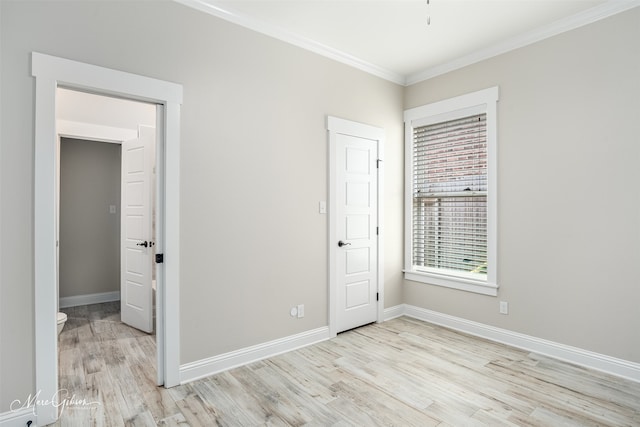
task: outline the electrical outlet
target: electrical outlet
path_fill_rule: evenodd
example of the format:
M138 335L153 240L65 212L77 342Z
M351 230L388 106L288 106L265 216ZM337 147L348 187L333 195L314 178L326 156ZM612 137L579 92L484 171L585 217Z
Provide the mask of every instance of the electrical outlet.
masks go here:
M294 306L290 310L290 316L293 317L297 317L298 315L298 308Z
M304 304L302 304L297 306L297 317L299 318L303 318L305 313L304 312Z
M508 313L508 302L504 301L500 301L500 305L499 308L500 314L504 314L507 315Z
M116 212L116 205L109 205L109 211L111 214L115 214Z

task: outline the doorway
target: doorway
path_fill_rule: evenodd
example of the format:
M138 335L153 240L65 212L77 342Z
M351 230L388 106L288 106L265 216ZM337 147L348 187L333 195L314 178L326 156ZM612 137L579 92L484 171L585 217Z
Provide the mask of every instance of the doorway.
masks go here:
M59 170L60 188L58 215L59 222L58 243L58 265L59 277L58 281L59 311L66 308L119 300L120 296L120 180L120 168L121 148L119 144L94 141L88 139L61 137L60 142L60 166Z
M172 83L34 52L32 56L32 74L35 78L35 167L34 230L35 284L36 388L41 394L55 400L58 387L58 371L56 354L58 346L56 329L57 297L57 261L56 198L58 153L55 117L56 92L59 86L157 104L158 142L157 158L158 192L158 223L155 249L163 255L163 263L158 270L157 283L159 327L157 334L157 350L158 381L168 387L180 384L179 359L179 247L180 242L179 223L179 139L180 105L182 101L182 86ZM36 406L38 421L43 425L55 422L58 415L58 407L37 401ZM168 299L173 304L164 304Z
M58 88L56 103L56 125L60 139L58 176L59 180L58 215L58 291L61 308L122 300L121 321L147 333L154 331L153 318L154 302L152 280L155 276L155 269L152 261L155 247L155 177L156 105L152 104Z

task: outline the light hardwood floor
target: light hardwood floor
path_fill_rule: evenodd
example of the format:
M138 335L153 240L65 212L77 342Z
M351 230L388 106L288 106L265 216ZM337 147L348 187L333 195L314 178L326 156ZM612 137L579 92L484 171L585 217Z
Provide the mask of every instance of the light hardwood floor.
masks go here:
M640 384L543 357L404 317L346 332L331 340L167 390L154 385L155 338L119 323L118 302L66 309L69 319L60 337L60 387L68 390L69 403L56 425L65 426L175 426L301 426L597 426L640 426Z

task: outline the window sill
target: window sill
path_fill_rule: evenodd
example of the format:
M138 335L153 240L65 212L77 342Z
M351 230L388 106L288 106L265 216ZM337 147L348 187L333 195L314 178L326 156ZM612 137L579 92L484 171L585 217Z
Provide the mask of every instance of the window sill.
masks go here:
M494 284L466 279L429 273L404 270L404 278L407 280L419 282L427 284L445 287L481 294L491 296L497 296L498 285Z

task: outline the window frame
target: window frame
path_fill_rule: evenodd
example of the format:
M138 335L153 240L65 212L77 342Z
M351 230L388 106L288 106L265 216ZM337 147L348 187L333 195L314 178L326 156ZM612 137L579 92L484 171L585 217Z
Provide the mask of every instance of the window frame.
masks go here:
M405 230L404 279L492 296L497 296L498 284L497 275L497 105L499 98L499 89L497 86L409 109L404 111L405 133L405 213L404 222ZM421 271L417 270L413 264L413 172L413 128L460 118L480 113L486 113L487 151L487 271L486 281L465 276L463 272L459 274L449 274Z

